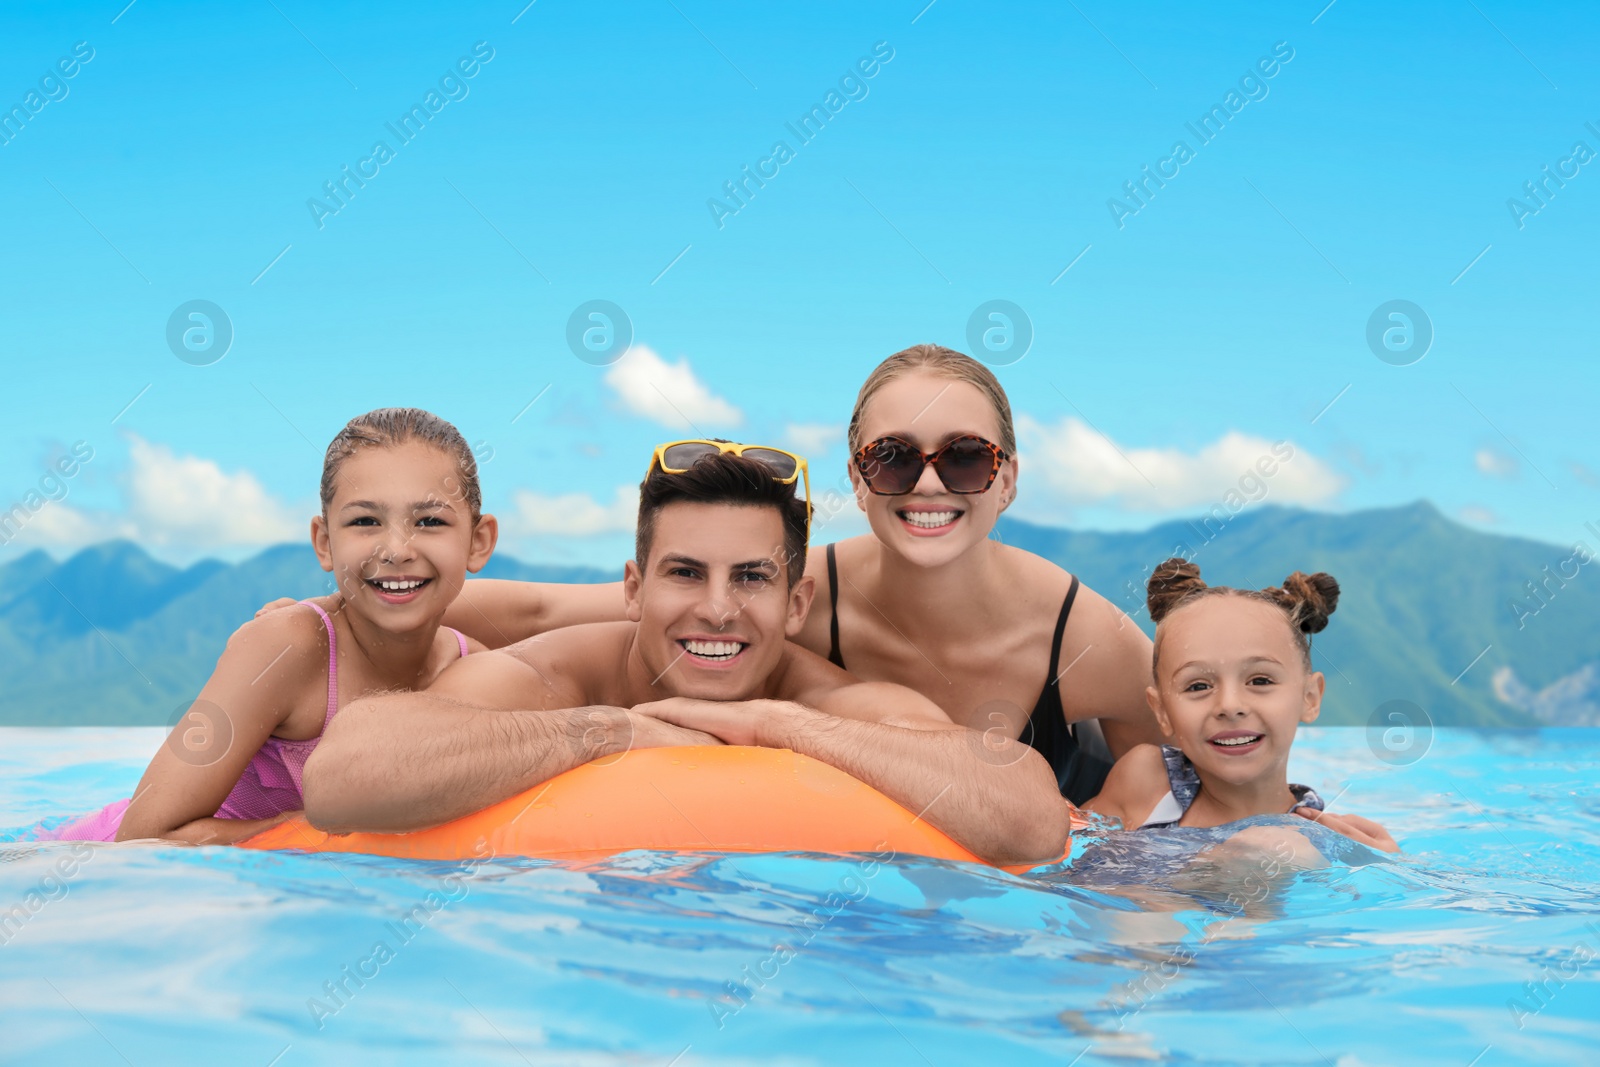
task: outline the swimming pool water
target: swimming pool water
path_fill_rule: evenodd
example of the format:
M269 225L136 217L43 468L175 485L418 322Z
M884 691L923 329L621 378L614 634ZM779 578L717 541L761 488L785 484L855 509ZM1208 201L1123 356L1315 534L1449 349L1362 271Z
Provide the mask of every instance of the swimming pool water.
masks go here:
M1384 820L1406 852L1393 863L1307 828L1333 859L1329 867L1295 874L1264 849L1198 865L1194 855L1219 835L1200 831L1078 842L1073 866L1022 878L968 865L910 859L630 854L594 866L500 859L476 865L198 848L27 843L27 828L128 794L161 736L150 729L0 729L0 947L0 1061L47 1064L595 1063L1060 1064L1447 1064L1455 1067L1600 1062L1600 730L1439 731L1421 760L1395 767L1376 759L1361 729L1305 728L1290 770L1341 809Z

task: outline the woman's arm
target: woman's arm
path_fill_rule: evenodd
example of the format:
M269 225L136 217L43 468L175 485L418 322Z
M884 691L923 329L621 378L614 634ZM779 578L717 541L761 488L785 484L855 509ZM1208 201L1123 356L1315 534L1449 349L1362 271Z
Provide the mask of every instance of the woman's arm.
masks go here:
M492 649L499 649L553 629L585 623L625 620L625 606L621 583L587 584L537 583L500 579L470 579L446 612L443 622Z
M311 612L276 612L245 624L232 635L210 679L149 764L121 821L117 841L166 837L198 820L210 820L237 782L252 757L288 717L313 674L319 682L326 667L326 647L320 622Z
M1065 716L1069 722L1098 718L1112 755L1119 759L1138 744L1158 745L1164 740L1144 695L1152 677L1152 642L1130 618L1096 592L1082 585L1072 612L1057 667Z

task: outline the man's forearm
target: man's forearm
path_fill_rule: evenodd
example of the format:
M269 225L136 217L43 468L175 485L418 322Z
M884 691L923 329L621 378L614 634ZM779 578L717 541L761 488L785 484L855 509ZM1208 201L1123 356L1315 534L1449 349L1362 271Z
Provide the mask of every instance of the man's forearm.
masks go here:
M394 832L414 830L447 822L514 795L574 767L627 748L631 733L627 712L616 708L581 708L556 711L505 711L477 709L425 693L405 693L356 701L340 712L304 768L303 789L307 819L317 828L338 834L359 831Z
M993 738L967 729L917 730L880 723L839 718L797 705L783 705L765 722L759 740L764 746L789 748L838 768L871 785L987 861L1008 864L1055 860L1062 854L1070 834L1070 814L1047 764L1036 751L1007 739L995 751L984 747Z

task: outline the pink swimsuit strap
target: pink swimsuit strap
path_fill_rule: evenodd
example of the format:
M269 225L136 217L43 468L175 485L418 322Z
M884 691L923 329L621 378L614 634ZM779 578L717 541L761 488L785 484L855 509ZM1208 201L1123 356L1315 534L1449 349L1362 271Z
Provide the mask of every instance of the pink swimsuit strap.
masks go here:
M324 724L324 730L338 710L337 660L336 641L336 632L330 617L325 610L310 599L299 602L313 608L321 618L328 636L329 646L328 689L327 707Z
M221 818L242 819L265 818L303 806L302 771L305 761L320 741L319 737L296 740L269 737L254 755L216 814ZM129 801L123 800L41 836L40 840L76 840L113 841ZM337 650L335 627L328 613L313 601L300 601L313 608L322 620L329 639L328 698L324 730L338 710ZM469 654L467 639L458 631L448 627L455 636L462 657Z
M337 656L336 633L330 617L325 610L310 599L299 602L313 608L322 620L329 639L328 692L327 707L324 724L325 729L338 710ZM455 636L461 656L466 657L469 653L468 641L461 632L450 627L445 627Z

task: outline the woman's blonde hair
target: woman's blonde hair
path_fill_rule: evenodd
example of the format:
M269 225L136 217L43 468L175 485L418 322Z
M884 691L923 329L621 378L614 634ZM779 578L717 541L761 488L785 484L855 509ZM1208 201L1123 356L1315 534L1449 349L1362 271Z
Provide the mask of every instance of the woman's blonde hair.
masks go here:
M1005 391L989 368L971 357L946 347L932 344L918 344L889 356L874 369L861 387L851 418L848 431L848 445L852 455L861 447L860 430L865 406L875 393L889 383L914 371L926 371L936 376L971 384L984 393L994 407L1000 426L1000 445L1008 456L1016 456L1016 442L1012 413Z

